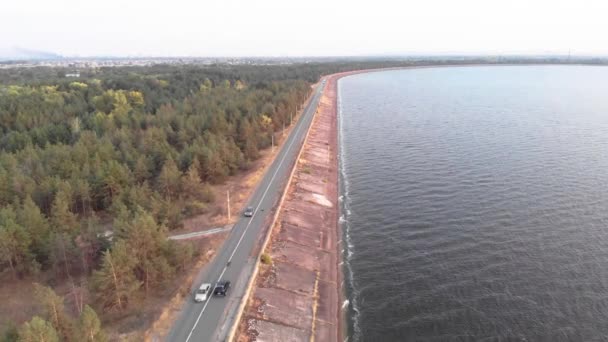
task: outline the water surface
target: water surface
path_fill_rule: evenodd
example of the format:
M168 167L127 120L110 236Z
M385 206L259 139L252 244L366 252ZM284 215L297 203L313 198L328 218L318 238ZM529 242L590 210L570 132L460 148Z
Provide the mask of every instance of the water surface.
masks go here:
M608 68L579 66L508 66L422 69L368 73L343 78L339 84L341 158L344 225L347 243L347 275L352 341L608 341Z

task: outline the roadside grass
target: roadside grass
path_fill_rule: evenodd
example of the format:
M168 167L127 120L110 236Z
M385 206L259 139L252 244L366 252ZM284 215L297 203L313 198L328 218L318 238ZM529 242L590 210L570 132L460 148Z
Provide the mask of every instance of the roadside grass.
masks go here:
M261 256L260 261L264 264L268 265L272 264L272 259L270 255L266 253L263 253Z

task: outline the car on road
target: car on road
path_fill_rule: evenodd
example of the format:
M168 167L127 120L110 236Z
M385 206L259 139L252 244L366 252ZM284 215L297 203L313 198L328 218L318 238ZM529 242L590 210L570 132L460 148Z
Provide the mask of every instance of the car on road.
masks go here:
M252 208L251 206L246 208L243 214L246 217L252 217L254 213L254 211L253 206Z
M230 281L221 281L217 283L214 290L214 295L222 296L226 296L228 291L230 287Z
M194 301L197 302L204 302L208 297L210 292L211 286L211 284L207 283L203 283L197 290L195 293Z

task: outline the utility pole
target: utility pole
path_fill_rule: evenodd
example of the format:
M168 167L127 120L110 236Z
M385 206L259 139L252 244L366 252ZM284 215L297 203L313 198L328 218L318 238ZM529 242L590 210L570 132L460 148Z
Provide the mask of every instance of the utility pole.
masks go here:
M231 219L231 215L230 202L230 196L229 189L227 189L227 207L228 221L232 220Z
M273 152L274 150L274 133L272 133L271 138L271 146Z
M290 112L290 127L293 123L293 112Z

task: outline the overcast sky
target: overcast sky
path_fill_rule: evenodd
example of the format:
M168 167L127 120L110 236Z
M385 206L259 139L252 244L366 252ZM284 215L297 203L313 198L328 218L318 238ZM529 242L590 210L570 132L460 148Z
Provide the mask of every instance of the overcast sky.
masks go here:
M442 53L497 54L524 53L539 54L550 53L567 54L570 49L573 55L592 54L608 54L608 0L420 0L410 1L366 0L307 0L301 1L279 0L3 0L0 9L0 51L17 47L55 52L67 56L88 56L103 55L126 56L294 56Z

